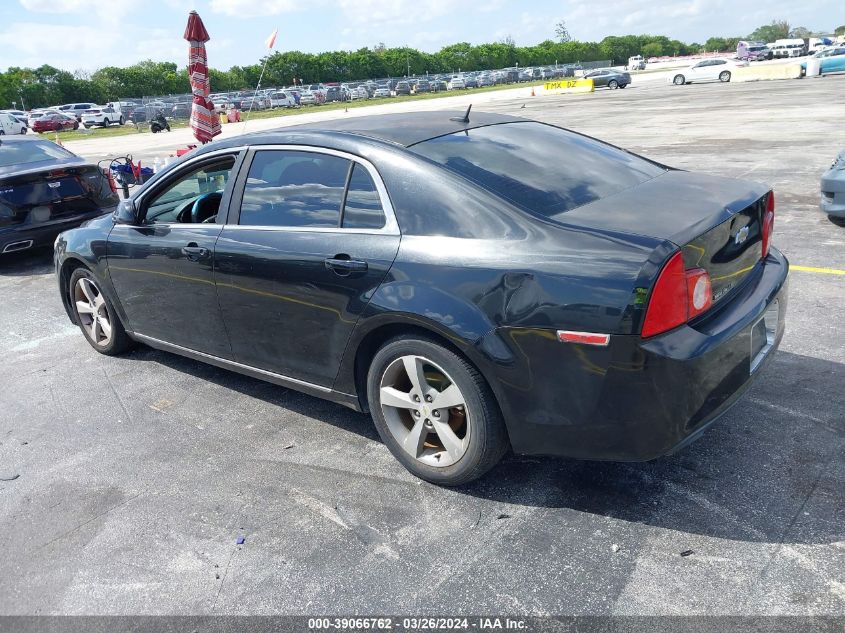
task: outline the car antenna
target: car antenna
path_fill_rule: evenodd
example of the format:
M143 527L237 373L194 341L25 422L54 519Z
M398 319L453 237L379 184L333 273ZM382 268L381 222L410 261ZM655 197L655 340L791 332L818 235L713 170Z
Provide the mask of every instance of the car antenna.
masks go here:
M450 120L451 121L466 123L470 123L469 115L473 104L470 104L467 109L465 113L462 117L451 117Z

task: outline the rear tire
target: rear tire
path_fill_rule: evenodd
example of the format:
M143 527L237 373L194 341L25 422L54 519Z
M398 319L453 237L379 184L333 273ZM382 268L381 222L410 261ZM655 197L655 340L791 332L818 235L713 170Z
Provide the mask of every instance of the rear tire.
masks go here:
M67 291L75 319L89 344L97 351L105 355L118 355L133 347L134 343L127 334L111 303L102 291L99 283L88 269L81 267L71 273Z
M687 82L686 81L684 76L679 74L674 77L673 81L674 85L683 85Z
M828 215L829 221L836 225L841 227L845 227L845 216L840 216Z
M731 77L731 73L728 71L723 71L719 76L719 80L722 82L730 82Z
M110 120L107 118L105 118L103 122L103 126L104 128L108 128L110 124Z
M509 443L504 422L492 392L484 379L474 366L454 352L431 340L414 336L400 336L386 343L375 355L368 370L367 393L371 414L380 436L396 459L415 476L438 485L456 486L478 479L497 463L508 449Z

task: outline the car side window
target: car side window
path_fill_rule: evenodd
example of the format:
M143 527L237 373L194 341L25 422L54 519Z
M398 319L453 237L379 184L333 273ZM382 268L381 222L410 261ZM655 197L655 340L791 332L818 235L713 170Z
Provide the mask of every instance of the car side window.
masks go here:
M176 181L166 186L163 191L154 195L150 201L144 203L145 224L180 223L197 223L222 224L226 218L217 218L220 202L235 163L235 156L226 156L193 169L187 173L178 177Z
M379 229L385 226L385 217L380 197L373 180L367 169L359 163L355 162L349 181L342 218L342 227L360 229Z
M350 166L350 160L327 154L289 150L261 150L256 153L249 171L244 191L240 214L240 225L290 227L338 227L340 223L341 206Z

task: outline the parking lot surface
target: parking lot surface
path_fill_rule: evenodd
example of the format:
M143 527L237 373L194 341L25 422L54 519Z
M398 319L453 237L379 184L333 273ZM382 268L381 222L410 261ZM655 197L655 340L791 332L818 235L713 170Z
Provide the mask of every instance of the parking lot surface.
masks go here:
M778 197L774 242L792 261L788 325L781 349L751 391L703 438L674 456L639 465L511 456L478 483L458 489L440 489L413 479L380 443L369 418L324 401L144 347L118 359L97 355L68 321L58 299L49 252L29 253L0 260L0 385L0 556L0 614L229 614L408 613L845 615L845 274L845 232L818 212L818 179L843 145L841 102L845 76L800 81L671 86L657 80L610 92L530 98L519 92L475 107L561 124L681 168L769 182Z

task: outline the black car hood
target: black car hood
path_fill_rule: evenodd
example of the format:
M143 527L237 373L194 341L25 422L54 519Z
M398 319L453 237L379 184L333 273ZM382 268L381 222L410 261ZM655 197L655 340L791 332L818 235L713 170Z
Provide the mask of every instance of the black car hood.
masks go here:
M685 244L728 219L734 214L755 202L769 191L769 187L754 182L676 170L671 170L655 178L616 194L558 215L553 218L563 224L642 235L671 241L679 245Z

